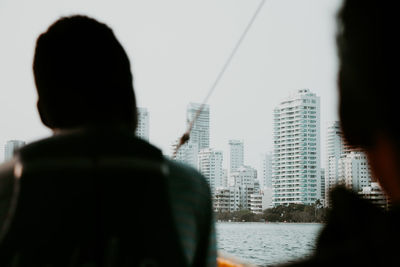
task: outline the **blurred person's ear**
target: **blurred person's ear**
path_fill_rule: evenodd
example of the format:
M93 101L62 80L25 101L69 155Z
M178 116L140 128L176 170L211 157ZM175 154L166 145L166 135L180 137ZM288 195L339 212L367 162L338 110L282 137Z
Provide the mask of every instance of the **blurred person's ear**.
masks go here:
M399 165L400 154L398 150L398 145L390 138L385 134L381 134L376 138L374 146L366 149L366 154L371 168L371 172L373 179L378 180L380 184L383 189L389 197L393 203L400 203L400 163Z

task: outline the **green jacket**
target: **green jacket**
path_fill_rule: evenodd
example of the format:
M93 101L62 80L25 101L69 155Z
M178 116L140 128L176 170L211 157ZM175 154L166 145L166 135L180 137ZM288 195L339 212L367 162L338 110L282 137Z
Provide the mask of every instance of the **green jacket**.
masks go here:
M212 215L211 198L209 187L203 176L193 169L189 167L170 160L163 157L158 149L126 132L105 130L104 132L94 131L83 133L63 134L33 143L21 149L16 158L0 166L0 239L7 233L7 218L10 218L10 208L13 204L12 199L16 186L15 172L18 168L18 162L46 158L64 158L68 159L81 158L100 158L106 151L114 156L130 157L144 159L149 159L151 153L161 155L157 160L167 167L165 187L170 208L172 212L171 218L176 229L180 244L183 249L183 253L189 266L216 266L216 258L215 231ZM132 210L139 204L145 206L147 202L144 198L143 203L132 203ZM157 205L146 208L157 214ZM133 195L138 188L132 188L131 191ZM158 204L162 207L163 203Z

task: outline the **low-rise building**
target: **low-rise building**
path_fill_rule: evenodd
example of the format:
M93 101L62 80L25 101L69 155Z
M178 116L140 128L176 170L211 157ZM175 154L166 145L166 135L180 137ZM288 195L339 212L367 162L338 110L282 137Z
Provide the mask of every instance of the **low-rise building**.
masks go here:
M256 193L254 194L250 194L250 211L256 214L261 214L263 211L263 207L262 203L263 195L260 193Z
M231 195L230 188L226 187L219 187L221 188L216 188L213 201L214 211L219 212L230 212L231 210L231 204L230 199Z

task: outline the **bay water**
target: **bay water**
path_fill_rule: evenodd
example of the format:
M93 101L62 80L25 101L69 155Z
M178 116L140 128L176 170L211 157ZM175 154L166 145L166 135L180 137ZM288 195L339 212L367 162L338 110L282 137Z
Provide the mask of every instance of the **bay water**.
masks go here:
M297 259L305 257L311 254L315 248L315 242L323 225L315 223L249 223L227 222L218 222L216 226L218 250L225 254L232 256L246 263L264 266L294 261Z

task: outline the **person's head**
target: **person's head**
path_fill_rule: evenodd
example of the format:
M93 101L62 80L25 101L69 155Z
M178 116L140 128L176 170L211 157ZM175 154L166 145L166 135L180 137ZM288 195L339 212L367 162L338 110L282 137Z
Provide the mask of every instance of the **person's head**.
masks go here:
M51 129L67 129L85 127L95 125L124 125L134 130L137 122L136 105L130 63L126 53L110 28L104 24L84 16L72 16L59 19L44 32L37 40L33 65L34 76L38 94L38 109L43 123Z
M397 10L390 1L374 0L344 0L343 6L338 16L339 26L337 41L340 62L339 69L339 94L340 98L339 113L344 136L349 145L364 150L368 156L373 173L390 197L398 201L400 200L400 125L399 120L400 112L399 105L397 75L393 75L393 71L397 70L399 43L397 37L398 26L397 15L393 16L392 12Z

